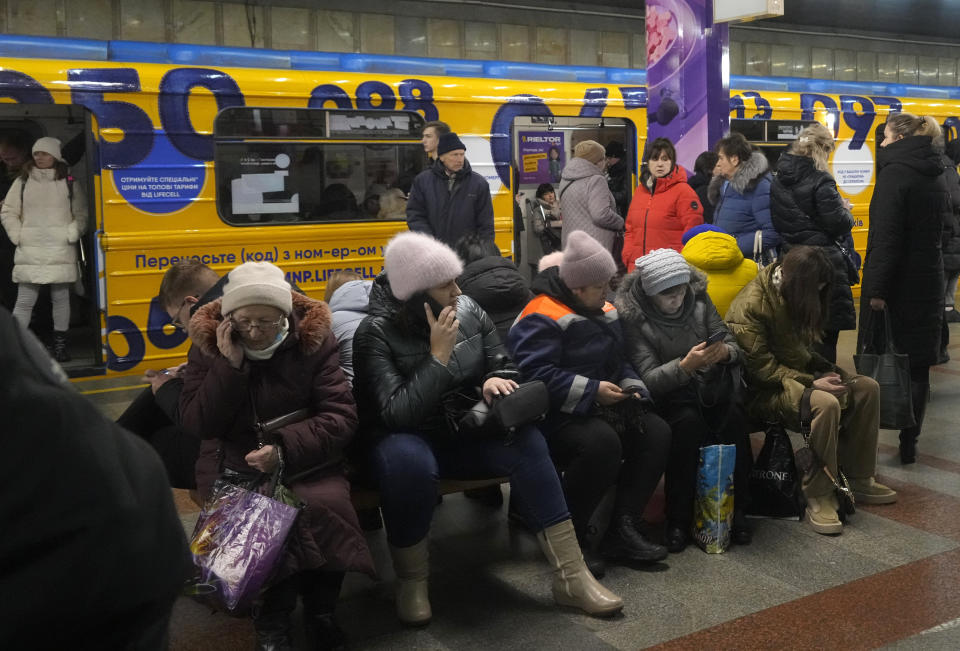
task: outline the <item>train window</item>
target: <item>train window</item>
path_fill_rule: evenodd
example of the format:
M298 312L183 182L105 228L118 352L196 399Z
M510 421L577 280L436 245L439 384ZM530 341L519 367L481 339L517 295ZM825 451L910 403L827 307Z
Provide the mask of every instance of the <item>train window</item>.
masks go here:
M380 218L379 196L388 189L403 184L421 171L425 163L419 136L423 121L419 115L407 112L268 108L237 107L220 112L215 123L215 163L218 188L217 203L220 216L231 225L255 225L267 223L302 223L376 220ZM404 219L404 215L393 213L383 218Z

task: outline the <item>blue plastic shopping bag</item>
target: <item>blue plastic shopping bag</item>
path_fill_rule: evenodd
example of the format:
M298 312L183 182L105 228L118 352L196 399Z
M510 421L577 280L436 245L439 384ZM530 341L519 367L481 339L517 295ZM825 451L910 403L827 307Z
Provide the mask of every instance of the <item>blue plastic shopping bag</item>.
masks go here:
M736 445L712 445L701 448L697 480L694 520L694 537L700 547L708 553L722 553L729 547L734 509L733 477L736 459Z

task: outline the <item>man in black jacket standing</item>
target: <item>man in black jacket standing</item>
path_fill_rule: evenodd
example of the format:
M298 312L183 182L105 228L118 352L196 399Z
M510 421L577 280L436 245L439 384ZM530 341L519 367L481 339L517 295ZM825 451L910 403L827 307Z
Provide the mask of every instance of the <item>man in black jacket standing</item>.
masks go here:
M493 212L489 185L481 175L473 172L465 156L466 148L455 132L440 135L437 149L438 159L432 167L420 173L415 179L411 188L407 205L407 225L410 230L429 234L451 247L461 238L468 235L477 234L483 239L492 241L494 237Z

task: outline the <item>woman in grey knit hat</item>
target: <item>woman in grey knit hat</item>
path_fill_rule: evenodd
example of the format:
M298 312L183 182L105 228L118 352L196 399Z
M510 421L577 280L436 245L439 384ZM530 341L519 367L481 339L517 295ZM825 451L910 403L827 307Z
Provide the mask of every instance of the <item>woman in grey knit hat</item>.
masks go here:
M715 443L733 443L737 445L737 463L735 471L735 515L732 539L739 544L748 544L752 537L745 515L752 455L747 437L747 427L739 388L741 375L742 352L718 313L706 291L706 278L673 249L657 249L637 259L635 271L625 277L618 291L616 302L623 323L628 357L652 393L659 412L672 427L672 443L665 474L666 524L665 541L670 552L681 552L690 541L699 447Z

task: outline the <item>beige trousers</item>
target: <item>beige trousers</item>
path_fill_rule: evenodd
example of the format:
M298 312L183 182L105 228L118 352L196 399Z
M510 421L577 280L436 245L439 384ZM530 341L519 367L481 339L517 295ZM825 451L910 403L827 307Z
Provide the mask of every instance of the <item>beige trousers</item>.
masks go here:
M875 380L865 376L853 375L847 384L849 393L839 399L831 394L820 390L814 390L811 395L812 420L809 445L836 478L838 464L842 468L849 479L869 478L875 475L879 421L879 387ZM821 468L804 478L803 489L806 496L817 498L825 496L833 490L833 484ZM789 422L799 422L799 412L785 415Z

